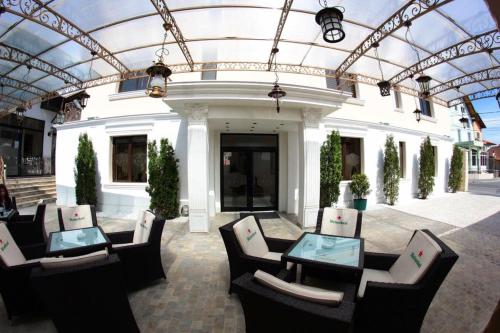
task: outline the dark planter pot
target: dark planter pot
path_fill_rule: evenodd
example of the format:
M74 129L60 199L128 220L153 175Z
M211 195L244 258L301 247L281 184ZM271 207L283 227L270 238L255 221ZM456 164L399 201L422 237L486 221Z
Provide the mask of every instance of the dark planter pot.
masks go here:
M353 199L353 205L354 209L357 209L358 211L362 211L366 210L367 204L367 199Z

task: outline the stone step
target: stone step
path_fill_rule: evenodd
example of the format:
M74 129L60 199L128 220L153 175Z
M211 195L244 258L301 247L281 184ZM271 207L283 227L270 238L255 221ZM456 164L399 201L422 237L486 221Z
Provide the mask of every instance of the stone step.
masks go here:
M55 183L55 177L51 176L52 177L32 177L12 178L8 178L6 182L7 186L14 186L28 184L50 183Z
M39 199L37 200L32 200L17 204L18 209L24 208L36 205L38 204ZM51 203L56 202L56 198L44 198L44 202L47 203Z
M52 185L46 185L42 186L32 186L28 187L28 186L20 188L15 188L9 189L9 194L12 196L24 195L32 191L47 192L51 192L56 190L56 186Z
M32 189L20 192L9 192L10 196L13 197L20 198L22 198L35 195L41 195L54 196L56 195L56 191L55 189L43 190L38 190L34 188L32 188Z
M55 198L57 194L53 193L51 194L39 194L29 195L21 197L16 197L16 202L19 206L20 203L22 203L35 200L44 199Z

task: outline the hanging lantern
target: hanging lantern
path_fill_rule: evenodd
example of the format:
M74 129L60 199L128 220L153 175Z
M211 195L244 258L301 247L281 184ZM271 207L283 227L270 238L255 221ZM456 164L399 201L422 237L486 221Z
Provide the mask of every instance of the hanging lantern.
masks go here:
M26 112L26 108L23 106L18 106L15 111L16 115L17 122L19 126L21 125L23 121L25 116L24 113Z
M421 95L425 98L429 96L430 92L430 82L432 79L431 77L426 75L422 74L416 80L419 85L421 93Z
M343 14L343 7L327 7L326 1L324 1L324 8L317 13L315 19L317 24L321 26L324 41L330 43L337 43L341 41L345 38L345 33L342 26ZM342 8L342 11L339 9Z
M167 96L167 82L168 78L172 73L170 69L166 66L164 62L164 57L168 56L168 51L165 47L166 37L167 39L167 33L165 33L164 38L161 49L157 50L155 53L158 58L153 65L146 69L146 73L148 74L148 79L146 87L146 94L151 97L155 98L159 98ZM165 24L163 26L166 31L170 30L173 25Z
M82 108L82 109L86 107L87 106L88 98L91 96L85 91L84 91L78 95L78 100Z
M391 85L389 81L381 81L377 83L378 87L379 87L381 96L390 96L390 91Z
M286 92L280 88L279 84L277 83L275 83L272 90L268 93L268 96L276 100L276 105L277 113L281 112L280 111L280 107L282 102L282 98L286 96Z
M463 127L465 129L468 123L468 119L463 115L462 116L459 120Z
M57 113L56 117L54 123L55 121L55 124L59 125L63 124L65 119L64 112L61 111Z
M420 111L417 107L413 113L415 114L417 122L420 122L421 118L421 109Z

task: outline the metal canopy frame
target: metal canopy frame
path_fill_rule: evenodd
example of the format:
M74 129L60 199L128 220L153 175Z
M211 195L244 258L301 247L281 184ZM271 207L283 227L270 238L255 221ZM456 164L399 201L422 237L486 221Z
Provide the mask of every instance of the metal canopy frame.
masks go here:
M190 68L193 69L194 63L190 53L186 45L183 35L170 11L167 6L164 0L150 0L166 24L170 26L170 30L172 33L187 62Z
M477 92L466 96L467 97L468 97L470 101L475 100L492 97L496 96L496 95L500 90L500 88L492 88L494 89L489 89ZM448 102L448 107L450 107L464 103L463 98L458 98L452 100Z
M0 102L5 102L16 106L24 104L26 102L21 99L6 95L2 94L0 94Z
M12 78L7 76L2 76L4 77L0 77L0 84L2 84L5 86L28 92L35 95L43 95L47 93L48 93L48 91L35 86Z
M430 89L429 93L431 97L432 96L446 91L452 89L473 83L477 83L490 80L500 79L500 65L495 67L486 69L474 72L451 80L443 83L434 87Z
M172 13L194 10L220 8L246 8L277 9L269 6L223 4L181 7L170 10L167 6L165 0L150 0L157 12L147 13L116 21L85 31L49 6L54 0L50 0L44 3L39 0L0 0L0 4L7 12L22 18L1 35L4 35L24 20L32 21L60 34L68 38L34 55L24 54L31 57L23 62L11 60L11 54L0 58L20 64L3 75L2 80L13 80L5 85L37 95L36 100L42 100L64 93L108 83L121 81L127 78L144 76L144 69L131 71L114 55L127 51L148 47L154 45L145 45L112 53L89 35L92 33L116 25L160 14L165 23L171 25L171 31L187 63L174 65L174 73L183 73L189 71L203 71L203 63L194 63L186 43L203 39L185 40ZM499 66L473 73L469 73L448 61L461 57L481 52L488 48L494 50L500 49L500 39L498 31L494 30L473 37L458 23L438 8L454 0L411 0L383 22L379 27L374 28L362 23L346 19L351 24L372 30L368 37L352 51L310 42L283 40L281 37L289 12L301 13L315 15L312 11L292 8L293 0L285 0L281 9L281 14L273 42L273 49L281 41L306 45L311 45L300 65L278 64L277 71L322 76L333 76L353 81L353 77L360 82L375 84L378 80L361 74L349 75L346 70L362 57L374 58L366 53L378 42L390 35L401 42L407 43L402 37L392 34L407 22L434 11L457 27L471 38L432 54L420 62L407 67L384 58L380 60L406 69L391 78L391 83L397 84L416 72L446 62L465 75L445 82L436 81L440 84L430 90L434 95L448 90L459 82L463 84L478 83L487 88L482 82L492 78L499 78L497 73L489 73L486 78L481 72L496 70ZM75 66L89 62L89 59L60 68L37 57L69 41L76 42L95 54L115 68L118 73L86 81L71 76L66 70ZM303 61L313 46L339 50L351 53L338 67L336 72L328 68L302 66ZM32 66L49 74L20 85L7 75L27 63L34 62L46 70ZM217 62L217 70L270 70L273 58L272 52L267 64L252 62ZM53 92L48 92L32 84L51 75L57 77L67 82L71 82L75 86L65 86ZM227 36L218 38L206 38L206 40L221 40L225 39L238 40L270 40L255 38L236 38ZM456 103L456 99L446 102L436 96L432 99L440 104L448 105ZM404 86L399 86L400 90L416 96L419 92ZM418 49L431 53L420 45L410 44ZM71 80L64 80L63 76L69 76Z

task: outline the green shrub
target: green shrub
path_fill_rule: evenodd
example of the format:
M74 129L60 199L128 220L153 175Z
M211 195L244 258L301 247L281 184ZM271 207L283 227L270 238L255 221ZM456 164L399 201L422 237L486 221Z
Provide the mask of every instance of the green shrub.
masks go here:
M157 216L167 219L173 219L179 215L179 204L178 195L179 187L178 160L175 156L175 152L167 138L160 140L160 148L158 152L157 148L156 139L148 143L148 186L146 189L150 196L150 208Z
M429 136L422 143L420 149L420 156L419 175L418 186L420 198L426 199L430 193L432 193L434 185L434 176L435 170L434 153Z
M451 192L455 193L460 187L462 181L463 165L463 155L461 149L455 145L453 150L453 154L452 156L450 169L449 176L448 186Z
M352 176L352 180L349 185L351 193L352 193L356 200L357 199L362 199L366 197L371 191L369 190L370 186L369 181L366 175L362 173L358 173L360 174L355 174Z
M327 138L327 140L323 143L320 153L320 207L329 207L333 202L337 202L340 192L339 184L342 178L342 167L341 144L340 134L336 131L333 131Z
M384 162L384 185L383 189L388 205L394 205L394 204L398 198L399 192L399 183L400 175L399 158L396 146L392 135L388 135L386 139L385 145Z
M76 203L79 205L83 205L87 204L92 205L97 205L96 182L95 178L96 174L96 158L92 142L86 133L79 135L79 142L77 155L75 159L75 166L74 170Z

